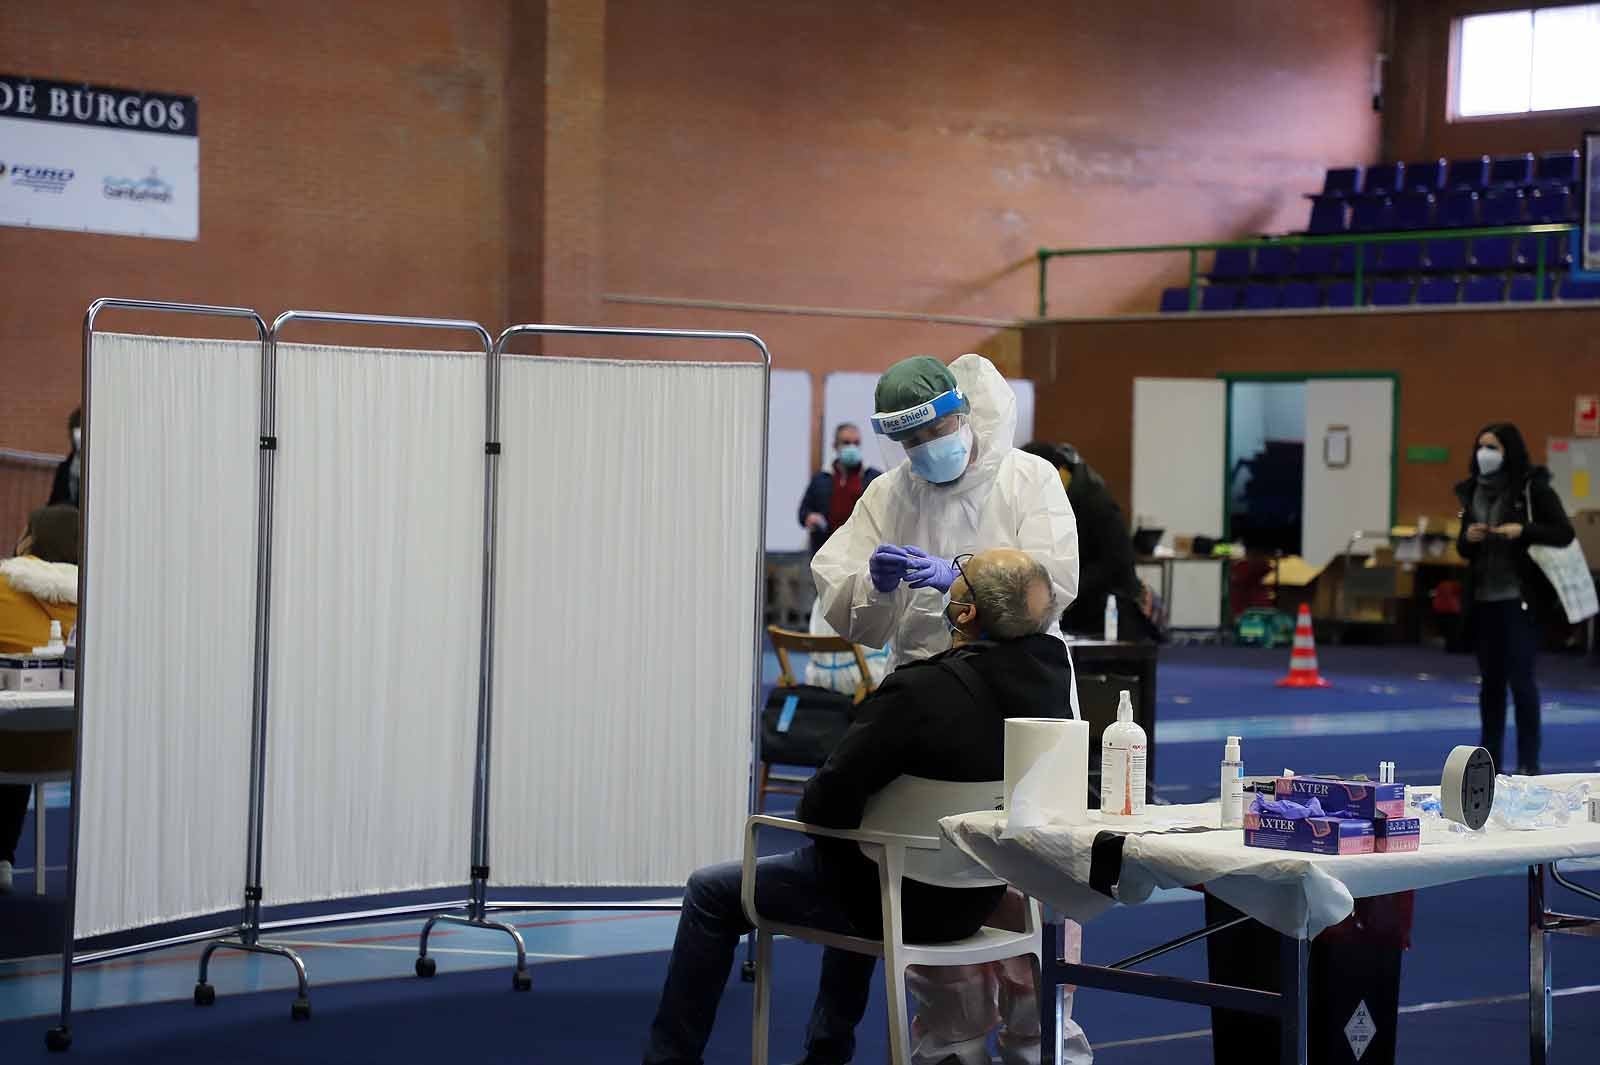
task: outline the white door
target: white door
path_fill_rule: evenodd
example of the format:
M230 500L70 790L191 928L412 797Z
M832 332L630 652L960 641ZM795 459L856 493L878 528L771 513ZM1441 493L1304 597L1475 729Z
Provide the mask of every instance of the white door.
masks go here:
M1345 550L1354 532L1385 532L1390 528L1394 453L1394 382L1391 378L1308 379L1305 396L1305 462L1303 508L1303 556L1311 566L1320 567Z
M1226 463L1226 384L1216 379L1135 378L1134 385L1132 515L1139 524L1164 528L1163 545L1170 546L1175 535L1221 537L1224 520L1224 471ZM1215 628L1221 621L1222 565L1182 563L1175 565L1170 615L1173 628ZM1145 567L1140 576L1153 587L1159 587L1159 568Z

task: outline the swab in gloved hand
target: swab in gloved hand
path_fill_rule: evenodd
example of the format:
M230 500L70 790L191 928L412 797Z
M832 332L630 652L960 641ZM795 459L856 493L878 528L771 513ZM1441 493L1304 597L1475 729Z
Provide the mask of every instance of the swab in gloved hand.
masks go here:
M875 588L881 593L890 593L905 579L912 560L903 548L889 544L880 544L869 558L868 565L870 577Z
M920 548L908 545L904 548L910 566L905 580L914 588L930 587L946 594L959 574L953 562L928 554Z

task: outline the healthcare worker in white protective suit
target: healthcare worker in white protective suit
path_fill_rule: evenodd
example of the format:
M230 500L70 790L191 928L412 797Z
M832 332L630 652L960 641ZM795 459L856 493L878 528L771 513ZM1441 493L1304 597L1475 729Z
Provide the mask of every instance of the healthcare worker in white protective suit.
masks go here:
M1014 448L1016 401L1013 390L987 358L968 353L947 366L927 355L903 360L884 373L875 390L874 430L905 447L907 459L869 485L849 519L814 556L812 570L822 610L833 629L853 642L871 647L892 646L891 668L949 650L952 640L945 616L956 556L1001 547L1020 548L1046 566L1063 609L1076 598L1080 568L1076 522L1057 471L1047 461ZM1024 958L986 965L939 968L911 967L907 982L920 1008L912 1027L916 1065L988 1065L987 1036L1000 1025L999 1046L1005 1065L1032 1065L1040 1060L1038 1016L1031 963ZM1070 1020L1070 996L1061 1014L1064 1065L1092 1062L1092 1052L1081 1028ZM1074 680L1070 713L1079 717ZM1066 937L1076 944L1079 930L1074 925Z
M1077 597L1079 556L1076 523L1057 472L1047 461L1015 449L1016 401L1013 390L987 358L968 353L947 367L928 355L902 360L883 374L876 387L874 430L905 447L908 459L871 483L850 517L813 558L812 573L825 616L833 629L853 642L875 648L892 644L891 668L949 650L951 639L944 617L947 592L956 575L952 562L956 556L1001 547L1020 548L1045 565L1063 609Z

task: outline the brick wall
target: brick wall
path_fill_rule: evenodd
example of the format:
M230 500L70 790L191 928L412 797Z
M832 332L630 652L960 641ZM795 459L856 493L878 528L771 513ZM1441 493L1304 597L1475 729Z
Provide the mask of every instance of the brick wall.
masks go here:
M954 0L818 0L765 5L739 0L400 0L382 4L176 0L162 6L62 1L0 7L0 70L194 94L201 101L202 233L197 244L0 228L0 253L15 266L0 308L0 375L30 384L0 392L0 446L56 449L78 388L78 320L91 298L115 295L254 305L269 315L290 307L465 316L492 328L530 319L748 329L768 338L778 365L816 373L839 369L876 370L909 353L955 354L994 343L994 325L1032 313L1036 246L1207 240L1298 227L1325 165L1375 153L1378 129L1366 95L1379 26L1377 0L1226 0L1079 4L1026 0L998 8ZM1061 314L1148 309L1185 266L1178 258L1053 265L1052 307ZM969 325L622 303L618 296L973 316Z
M0 227L0 259L9 264L0 310L0 445L35 450L64 450L66 417L80 393L80 319L92 298L118 296L254 306L268 317L290 307L459 316L499 323L506 304L505 111L506 0L391 0L382 4L340 4L303 0L107 4L86 0L54 0L47 4L0 4L0 70L36 76L192 94L199 99L201 168L200 239L195 243ZM167 315L152 327L177 333L198 323ZM104 324L137 322L126 314Z

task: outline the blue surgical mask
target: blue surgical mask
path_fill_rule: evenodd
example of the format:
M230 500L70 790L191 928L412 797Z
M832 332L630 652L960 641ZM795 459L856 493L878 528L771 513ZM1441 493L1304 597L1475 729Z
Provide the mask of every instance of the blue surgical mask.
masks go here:
M837 448L837 460L840 465L847 468L859 467L862 463L862 456L860 446L848 444Z
M959 629L949 614L949 608L952 606L972 606L973 604L958 600L951 599L947 598L943 614L944 620L949 633L953 636Z
M931 483L942 484L953 482L965 472L971 452L972 436L970 428L962 424L959 431L907 449L907 454L914 472Z

